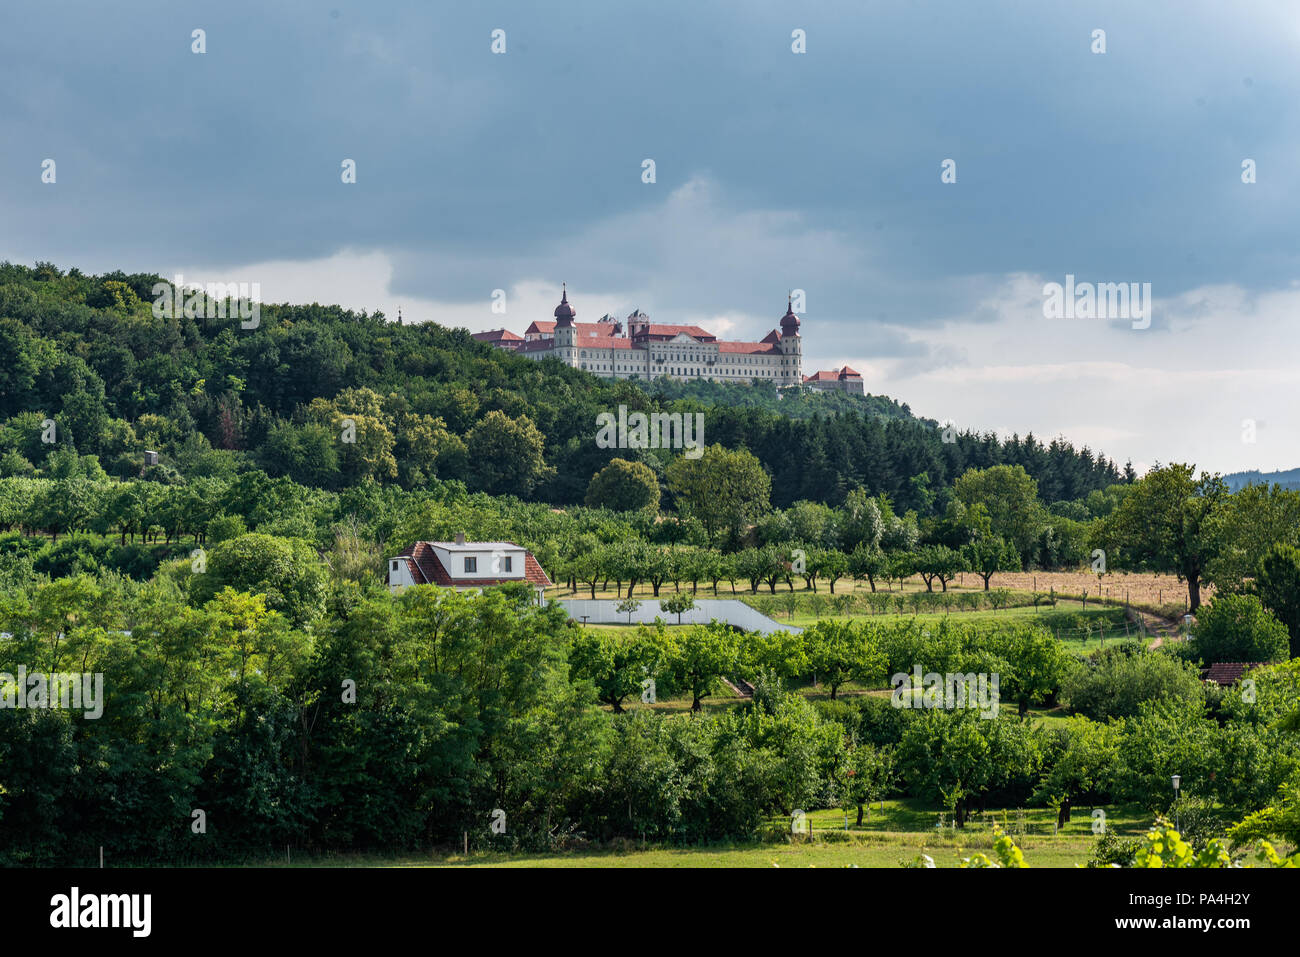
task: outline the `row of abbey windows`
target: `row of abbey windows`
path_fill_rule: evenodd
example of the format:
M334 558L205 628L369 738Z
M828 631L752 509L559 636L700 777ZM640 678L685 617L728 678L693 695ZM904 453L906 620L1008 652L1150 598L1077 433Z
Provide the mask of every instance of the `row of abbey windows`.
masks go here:
M717 357L715 361L722 364L744 364L751 365L758 364L758 358L750 356L729 356L725 355ZM697 362L706 361L696 356L690 357L672 357L679 360ZM589 358L587 350L580 350L580 359ZM781 364L786 365L789 360L782 357ZM591 358L595 358L594 354Z

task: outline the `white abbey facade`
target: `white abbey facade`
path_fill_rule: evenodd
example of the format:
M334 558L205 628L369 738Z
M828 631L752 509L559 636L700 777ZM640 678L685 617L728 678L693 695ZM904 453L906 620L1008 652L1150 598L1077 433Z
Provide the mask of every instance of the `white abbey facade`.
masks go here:
M706 379L721 382L748 382L753 379L768 380L779 386L802 385L802 344L799 333L800 321L789 305L777 328L758 342L722 341L698 326L654 324L639 310L628 317L626 324L607 315L595 323L575 323L576 312L568 302L566 289L551 321L534 322L526 329L523 339L496 337L495 344L536 360L551 358L606 378L677 379Z

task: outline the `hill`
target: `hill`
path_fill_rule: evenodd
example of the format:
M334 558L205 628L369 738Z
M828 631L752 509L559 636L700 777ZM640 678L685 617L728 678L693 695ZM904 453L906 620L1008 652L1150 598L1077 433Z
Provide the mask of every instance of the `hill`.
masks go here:
M1251 485L1261 485L1270 486L1276 484L1285 489L1294 490L1300 490L1300 468L1263 473L1257 470L1236 472L1224 476L1224 481L1233 492L1237 491L1244 487Z
M333 491L371 481L417 489L437 480L462 482L470 489L560 505L581 502L592 475L616 457L639 458L660 474L673 451L598 448L596 417L625 404L629 410L705 413L705 443L751 450L772 477L772 503L782 508L802 499L837 504L855 487L889 495L899 509L930 513L944 504L936 494L967 469L1019 463L1037 480L1043 502L1078 498L1120 479L1114 463L1067 442L964 433L944 437L934 423L913 418L906 407L884 397L802 396L779 400L744 386L651 386L603 380L551 361L536 363L473 340L467 331L431 324L399 325L382 316L322 305L262 305L256 328L247 328L201 301L196 315L158 318L152 308L158 275L113 273L93 276L43 263L31 267L2 263L0 272L0 475L22 475L41 469L52 448L46 422L55 422L59 447L94 457L111 476L140 475L146 448L160 454L149 475L170 483L257 470Z

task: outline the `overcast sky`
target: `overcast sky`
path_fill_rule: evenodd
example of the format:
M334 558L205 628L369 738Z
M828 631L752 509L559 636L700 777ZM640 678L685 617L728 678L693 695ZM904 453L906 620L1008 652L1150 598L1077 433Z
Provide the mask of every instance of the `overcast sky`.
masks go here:
M1189 461L1216 471L1300 467L1300 5L1293 0L1122 2L776 2L557 0L553 2L76 2L47 1L0 12L0 258L103 270L182 272L188 281L258 281L265 301L319 301L481 330L549 318L564 280L581 320L642 309L657 321L696 323L728 337L759 338L777 324L791 288L804 289L805 372L852 364L872 392L890 394L924 415L980 430L1067 436L1121 462ZM1043 285L1076 281L1150 283L1154 302L1148 329L1118 319L1045 319ZM491 313L492 290L506 290L507 315ZM56 160L56 183L41 182L44 159ZM341 182L343 160L356 161L356 183ZM205 30L206 54L192 53L194 29ZM493 30L505 30L505 54L491 52ZM792 52L793 30L806 32L806 54ZM956 183L940 182L947 159L956 162ZM1254 160L1257 182L1242 183L1244 160ZM1105 54L1092 53L1095 29L1105 30ZM643 160L655 161L655 183L642 182Z

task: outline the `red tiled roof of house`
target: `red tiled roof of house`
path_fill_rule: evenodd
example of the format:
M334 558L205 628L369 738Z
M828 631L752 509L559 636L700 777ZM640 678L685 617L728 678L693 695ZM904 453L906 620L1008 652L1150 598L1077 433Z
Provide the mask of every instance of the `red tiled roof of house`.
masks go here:
M444 584L438 580L439 573L445 578L446 574L427 542L418 541L395 557L405 559L413 581L418 584Z
M837 381L838 375L835 371L821 370L809 376L805 376L803 379L804 382L815 381Z
M1242 678L1245 673L1255 668L1261 667L1264 663L1256 662L1218 662L1210 665L1205 674L1203 680L1225 687L1233 685Z
M497 585L524 580L539 586L550 587L552 582L530 551L525 550L525 573L522 579L516 578L487 579L483 578L465 579L453 578L440 561L436 552L427 541L419 541L395 557L405 559L413 581L417 584L433 584L442 587L473 587Z
M534 557L531 552L525 551L525 580L529 581L535 584L548 587L553 584L538 561Z
M861 374L852 369L846 365L839 373L839 378L856 377L861 378Z
M427 584L432 580L427 577L421 568L417 553L424 543L417 542L394 557L404 560L413 581L419 584Z

